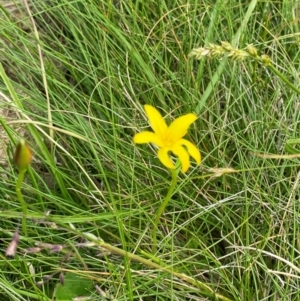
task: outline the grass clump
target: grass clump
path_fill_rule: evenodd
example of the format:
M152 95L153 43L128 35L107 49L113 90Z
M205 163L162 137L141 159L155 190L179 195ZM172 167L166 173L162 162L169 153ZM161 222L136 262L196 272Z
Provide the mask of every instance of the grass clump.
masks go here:
M299 71L298 26L299 7L294 2L274 1L260 2L218 1L213 5L208 1L183 3L179 1L74 1L56 0L15 4L14 10L2 4L0 89L1 135L2 140L0 193L1 197L0 226L2 238L1 251L1 300L59 300L83 297L96 300L299 300L299 260L298 191L299 180L297 144L291 149L299 137L298 75ZM186 139L193 141L202 154L201 166L193 164L187 173L178 173L174 189L158 223L154 222L156 213L166 196L171 184L170 172L156 159L156 148L133 145L133 135L149 128L144 115L143 104L155 106L169 122L186 113L196 113L198 118L190 129ZM33 159L21 187L26 206L26 215L15 191L18 174L12 161L15 145L19 138L25 138L33 153ZM226 45L225 56L207 58L209 49ZM237 55L227 55L229 46L238 51L249 51L243 60L233 60ZM199 46L206 56L197 61L188 55ZM157 247L153 248L153 228L156 224ZM17 247L16 252L6 252L13 242ZM23 222L26 217L26 234Z

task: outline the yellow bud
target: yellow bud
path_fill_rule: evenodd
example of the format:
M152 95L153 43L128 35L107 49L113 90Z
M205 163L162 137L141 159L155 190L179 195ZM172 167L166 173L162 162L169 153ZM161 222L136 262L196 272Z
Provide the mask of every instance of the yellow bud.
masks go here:
M267 55L262 55L261 57L261 61L264 66L267 66L271 64L271 60L269 56Z
M248 52L251 56L256 57L258 56L258 52L257 50L253 45L249 44L248 46L247 44L247 50Z
M22 139L17 146L14 156L14 160L13 158L15 164L20 171L22 170L26 170L29 166L31 162L32 158L32 153L30 148L24 139Z
M227 51L232 51L233 49L232 45L228 42L226 41L221 41L221 47Z

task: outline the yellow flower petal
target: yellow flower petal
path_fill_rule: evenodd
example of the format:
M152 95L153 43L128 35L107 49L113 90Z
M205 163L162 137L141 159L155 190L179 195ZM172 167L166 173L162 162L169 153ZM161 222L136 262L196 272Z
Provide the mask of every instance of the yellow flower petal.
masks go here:
M170 158L169 153L168 155L169 149L167 148L160 148L158 151L158 157L162 164L168 168L170 169L174 169L175 167L171 159Z
M176 155L177 155L179 160L180 160L182 168L181 170L184 174L187 171L190 166L190 161L188 152L182 147L182 146L178 145L174 147L172 147L171 151Z
M185 136L187 133L189 126L197 119L197 115L193 114L194 113L190 113L179 117L172 122L169 127L168 130L169 131L172 133L172 137L174 141L175 141Z
M180 144L185 146L186 147L189 154L197 163L198 164L202 163L201 162L201 154L198 149L194 144L189 141L185 139L181 139L177 142Z
M160 136L166 131L167 127L167 125L165 121L160 113L157 109L150 105L145 105L144 108L146 112L151 127L156 134Z
M158 146L158 147L162 147L163 146L163 142L162 142L160 137L154 133L152 132L146 131L142 131L144 132L137 133L133 138L133 142L137 144L152 143Z

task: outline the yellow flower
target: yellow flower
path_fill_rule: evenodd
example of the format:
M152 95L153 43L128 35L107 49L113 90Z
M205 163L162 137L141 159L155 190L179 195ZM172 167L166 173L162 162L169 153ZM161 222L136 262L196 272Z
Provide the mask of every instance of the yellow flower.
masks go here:
M195 145L189 141L183 138L187 133L189 126L197 119L196 115L191 113L181 116L176 119L168 126L158 110L150 105L145 105L144 107L153 132L146 131L136 134L133 139L134 143L138 144L149 143L153 143L159 148L158 153L158 157L163 165L173 170L175 167L168 153L171 152L178 157L181 163L182 171L185 173L188 169L190 165L190 156L194 158L198 165L201 161L201 156L199 151Z

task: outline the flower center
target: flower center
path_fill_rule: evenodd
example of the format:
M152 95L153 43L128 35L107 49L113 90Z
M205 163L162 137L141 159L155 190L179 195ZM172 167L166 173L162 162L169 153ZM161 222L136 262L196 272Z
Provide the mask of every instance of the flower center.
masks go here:
M171 133L167 131L163 134L162 140L163 138L163 142L165 146L166 147L170 147L174 144L174 140Z

